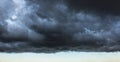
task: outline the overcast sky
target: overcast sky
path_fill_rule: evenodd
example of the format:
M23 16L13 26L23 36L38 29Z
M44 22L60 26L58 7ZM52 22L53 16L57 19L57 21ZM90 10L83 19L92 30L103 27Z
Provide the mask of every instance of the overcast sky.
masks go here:
M119 13L120 9L119 6L120 1L118 0L58 0L10 0L4 0L0 2L0 51L3 52L49 52L68 51L72 50L77 51L106 51L104 52L113 51L119 51L120 49L120 22L120 17Z
M52 54L51 52L51 54L47 54L41 53L42 54L32 53L16 53L18 54L13 53L9 54L10 53L0 53L0 62L120 62L119 56L120 58L120 53L116 52L117 53L108 53L102 52L104 53L97 52L99 53L93 52L90 53L86 52L61 52L59 53Z
M2 0L0 3L0 55L0 62L120 62L120 53L114 51L120 51L120 6L120 0ZM78 51L76 52L68 52L70 51ZM8 52L12 52L13 53L8 53ZM32 53L27 53L27 52L31 52Z

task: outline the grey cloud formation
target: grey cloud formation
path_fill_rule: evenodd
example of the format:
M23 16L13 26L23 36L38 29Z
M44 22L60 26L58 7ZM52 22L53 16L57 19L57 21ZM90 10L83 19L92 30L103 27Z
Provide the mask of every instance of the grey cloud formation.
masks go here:
M119 9L111 10L114 9L112 6L118 7L115 5L106 3L106 1L104 1L104 3L109 6L99 6L91 3L92 1L94 2L99 3L93 0L91 1L91 2L90 2L86 0L85 1L79 0L71 1L73 0L50 0L52 1L46 0L4 0L0 5L0 51L3 52L50 52L67 51L71 51L69 50L76 51L118 51L120 50L119 46L120 42L119 36L120 38L120 31L119 33L120 27L120 17L119 15L115 15ZM100 9L98 11L98 8L107 8L105 9L104 10ZM79 3L82 2L86 4ZM109 10L108 9L110 8L113 8ZM117 2L119 1L115 1L113 2ZM89 2L88 4L86 3ZM87 7L87 11L86 9Z

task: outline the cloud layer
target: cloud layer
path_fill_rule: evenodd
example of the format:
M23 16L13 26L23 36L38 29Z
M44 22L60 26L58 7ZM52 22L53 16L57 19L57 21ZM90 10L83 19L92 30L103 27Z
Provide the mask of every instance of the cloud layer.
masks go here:
M90 1L84 0L86 1L78 0L80 1L76 0L75 1L71 0L58 0L60 1L54 0L50 0L52 1L46 0L5 0L1 2L0 3L0 51L3 52L22 52L26 51L39 52L49 52L66 51L70 50L79 51L118 51L120 50L119 46L120 42L119 36L120 38L120 22L119 9L117 5L116 7L118 1L114 1L114 4L107 3L106 1L100 1L103 3L96 4L99 3L93 0L89 2ZM83 4L79 2L83 2L85 4ZM94 2L94 4L91 3ZM104 3L103 5L101 4Z

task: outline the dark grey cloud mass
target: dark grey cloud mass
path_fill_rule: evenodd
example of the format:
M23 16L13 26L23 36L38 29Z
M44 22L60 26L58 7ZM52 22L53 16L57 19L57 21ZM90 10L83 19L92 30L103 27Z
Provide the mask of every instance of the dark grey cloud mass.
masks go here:
M119 5L120 7L120 1L118 0L4 0L0 2L0 52L49 52L68 51L120 51L120 24L120 10Z

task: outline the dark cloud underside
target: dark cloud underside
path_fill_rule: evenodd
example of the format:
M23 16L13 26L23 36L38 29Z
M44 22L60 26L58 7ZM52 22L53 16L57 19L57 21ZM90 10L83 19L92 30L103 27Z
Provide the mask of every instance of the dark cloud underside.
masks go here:
M119 40L120 34L120 16L119 12L120 10L119 5L120 7L120 1L118 0L58 0L9 0L5 0L1 2L0 3L0 51L3 52L50 52L67 51L71 51L69 50L76 51L119 51L120 49L120 38Z

